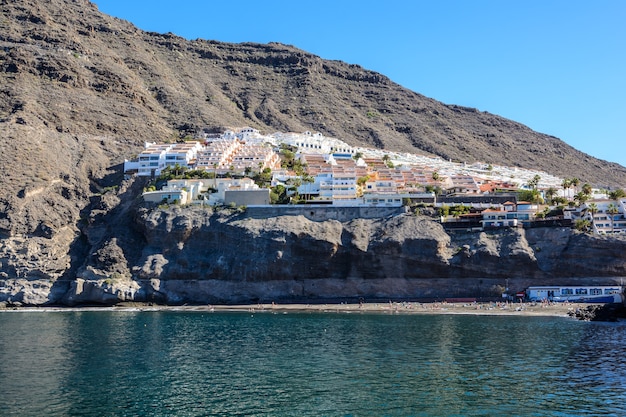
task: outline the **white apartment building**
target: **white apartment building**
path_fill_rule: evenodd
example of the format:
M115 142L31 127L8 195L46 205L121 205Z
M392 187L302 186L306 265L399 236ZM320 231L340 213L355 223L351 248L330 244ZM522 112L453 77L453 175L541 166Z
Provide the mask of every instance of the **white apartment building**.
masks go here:
M189 142L173 144L159 144L146 142L144 150L139 155L137 160L130 161L126 160L124 163L124 172L137 171L137 176L158 176L165 167L172 167L177 164L182 167L191 168L195 165L197 152L202 149L202 145L198 142Z
M365 182L363 189L363 194L396 194L398 190L397 191L397 186L395 181L390 179L376 179Z
M204 148L199 142L186 142L184 143L178 143L171 146L165 153L165 167L173 167L176 165L187 168L195 168L198 152Z
M231 159L229 167L232 167L234 173L243 174L247 168L258 171L268 168L272 169L272 170L280 168L280 159L279 155L267 146L256 144L248 144L246 143Z
M219 173L224 173L228 171L232 165L234 158L244 145L235 137L231 138L223 138L212 141L206 144L206 147L197 154L197 168L211 171L215 170Z
M198 197L201 192L206 191L206 180L182 180L169 180L166 186L162 187L162 190L144 192L142 196L145 202L161 203L164 202L185 205L193 203Z
M453 175L449 177L452 185L446 187L446 194L451 195L459 195L478 194L480 193L480 189L473 176L467 175Z
M325 180L320 181L320 190L319 195L321 200L340 200L357 199L357 180L354 172L333 172L329 175L325 175Z
M155 176L159 175L161 170L165 167L165 156L167 151L171 148L172 144L165 144L145 143L145 149L139 154L138 158L137 175L142 176Z
M339 139L326 137L319 132L315 133L307 131L303 133L287 133L277 132L269 137L277 144L283 143L292 146L297 147L297 152L301 153L316 154L342 154L351 156L355 154L357 150Z
M626 199L622 199L617 201L606 199L599 199L586 202L582 206L586 211L585 218L593 223L594 234L626 234ZM591 211L594 211L593 216Z
M517 212L513 211L509 211L504 209L487 209L482 211L482 217L481 224L484 229L492 228L505 227L516 227L518 224Z

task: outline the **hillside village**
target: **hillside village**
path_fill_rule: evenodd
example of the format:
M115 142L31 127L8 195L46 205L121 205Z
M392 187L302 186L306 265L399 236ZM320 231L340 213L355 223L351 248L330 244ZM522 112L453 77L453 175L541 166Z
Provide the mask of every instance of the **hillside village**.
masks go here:
M398 207L417 204L436 207L445 228L476 230L498 227L572 226L596 234L626 234L626 195L622 189L613 191L594 189L576 179L564 179L545 173L518 168L479 163L470 164L448 161L435 157L351 146L340 140L310 132L261 134L258 130L247 127L216 134L201 133L191 140L174 143L147 143L137 159L123 163L125 173L155 179L154 183L142 194L145 202L187 205L222 205L254 207L281 204L299 204L340 207Z

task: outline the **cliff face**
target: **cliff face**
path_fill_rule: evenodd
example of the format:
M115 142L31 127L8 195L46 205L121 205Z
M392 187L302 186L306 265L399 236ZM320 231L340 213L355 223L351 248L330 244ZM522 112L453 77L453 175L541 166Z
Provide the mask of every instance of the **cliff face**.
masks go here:
M505 229L476 233L464 232L449 234L432 218L407 213L383 218L358 218L342 222L335 220L313 221L302 215L286 215L258 219L253 210L190 208L150 209L130 205L112 210L117 216L90 219L88 238L98 248L85 256L75 272L77 279L55 280L64 268L51 261L44 270L25 265L18 280L8 279L0 280L0 300L30 304L63 303L115 303L121 301L151 301L167 303L186 303L248 302L290 299L316 299L478 296L498 296L506 280L522 289L528 285L575 282L581 277L590 282L617 282L626 275L626 240L591 237L565 228ZM61 232L55 236L37 238L32 244L36 253L37 239L62 239Z
M42 296L35 303L61 299L77 277L126 276L160 276L145 265L143 244L157 236L131 221L128 215L143 184L123 181L121 170L123 159L135 156L146 140L174 140L205 126L221 132L224 128L249 125L268 133L276 131L319 131L357 145L428 154L469 162L477 160L536 169L601 185L626 186L626 168L581 153L556 138L535 132L518 123L488 113L439 102L399 86L380 74L340 61L328 61L291 46L276 44L232 44L203 40L189 41L174 35L143 32L127 22L102 14L88 0L0 0L0 164L3 174L0 190L0 279L18 279L39 286ZM459 253L449 259L440 252L433 258L420 254L444 242L413 237L404 240L388 234L369 220L360 225L316 225L330 235L337 227L340 235L312 241L303 246L289 229L272 231L276 240L286 239L284 247L265 247L264 238L245 247L250 259L229 260L227 255L206 261L212 277L218 278L234 266L237 276L255 283L267 276L287 277L293 270L284 256L293 256L301 266L338 278L360 276L373 279L427 273L439 276L460 276L467 271L480 276L482 260L494 259L491 241L464 241L476 255L461 263ZM179 278L188 273L200 276L196 269L196 256L186 252L196 244L188 241L180 252L155 253L151 259L164 270L163 279ZM214 243L229 242L230 231L248 229L211 218L211 225L225 234L212 237ZM257 249L268 249L276 259L263 273L250 269L256 263ZM519 247L507 258L536 262ZM19 284L4 294L21 294ZM153 220L148 223L162 229L163 224ZM418 261L407 259L407 253L414 253ZM606 273L604 264L598 264L600 274ZM136 227L146 230L144 236L135 232ZM329 265L316 261L321 255ZM132 287L129 294L144 290Z
M531 278L540 280L555 277L626 276L626 240L595 237L575 232L568 228L500 229L487 232L463 232L447 234L440 224L429 217L406 214L379 219L356 219L345 222L330 220L318 222L309 220L303 216L283 216L267 219L255 219L247 213L212 213L201 210L150 211L142 209L137 219L146 240L142 256L140 277L144 279L219 279L249 281L334 278L339 279L361 278L366 279L402 278L410 279L459 277L464 278Z

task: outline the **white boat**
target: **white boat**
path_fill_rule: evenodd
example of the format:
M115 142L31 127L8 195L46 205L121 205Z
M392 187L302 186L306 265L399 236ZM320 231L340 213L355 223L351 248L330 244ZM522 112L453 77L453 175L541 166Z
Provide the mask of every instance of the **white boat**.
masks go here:
M533 286L526 289L526 298L531 301L542 301L544 300L556 302L572 302L603 303L619 303L623 302L623 287L619 286Z

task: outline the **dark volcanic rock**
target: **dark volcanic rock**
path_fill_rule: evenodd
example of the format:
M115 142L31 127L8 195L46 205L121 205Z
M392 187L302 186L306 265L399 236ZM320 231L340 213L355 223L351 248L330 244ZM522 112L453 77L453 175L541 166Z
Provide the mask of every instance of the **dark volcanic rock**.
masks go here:
M500 297L506 282L520 290L529 285L579 283L615 283L625 274L626 258L617 254L626 251L626 240L591 238L568 229L516 229L448 235L439 223L429 217L403 214L381 218L359 218L341 222L336 220L314 221L302 215L281 215L278 207L273 217L257 216L253 207L243 211L237 209L185 208L153 209L130 204L126 198L120 198L121 204L83 228L93 252L81 258L82 264L77 270L78 279L70 279L64 292L50 284L54 279L41 286L42 277L53 277L55 263L29 269L27 264L14 272L21 280L4 280L3 299L33 304L60 302L71 304L90 303L110 304L121 301L153 301L173 304L184 303L249 302L264 300L331 298L386 298ZM122 194L132 189L132 185L118 190ZM62 260L69 262L78 252ZM59 239L64 234L58 233L51 239ZM35 240L29 245L36 251ZM13 237L10 242L23 243Z
M622 255L626 249L626 239L595 238L568 229L556 228L534 229L505 229L477 233L447 234L438 222L426 217L407 214L380 219L360 219L344 222L334 220L312 221L302 216L280 216L262 219L228 210L216 213L203 209L174 209L164 210L141 209L137 220L146 240L141 264L142 278L174 279L179 278L254 281L301 278L310 279L333 278L435 278L444 277L527 278L544 280L550 277L617 277L626 275L626 258ZM157 262L158 274L151 269L156 255L164 261ZM538 245L537 235L542 235L545 251ZM554 238L548 244L550 234Z
M611 304L597 305L590 305L583 308L579 308L569 313L568 314L572 317L578 318L579 320L590 321L608 321L613 322L626 318L626 307L621 303L609 303Z
M33 304L58 301L71 286L75 303L101 291L91 285L76 285L75 278L98 280L115 275L117 281L106 285L113 296L164 299L165 287L149 280L234 277L256 283L270 276L288 283L297 263L297 276L366 279L368 285L377 280L427 276L496 277L521 270L531 278L572 273L606 276L623 273L623 247L562 231L565 244L553 236L536 231L505 233L495 237L448 236L435 224L420 219L319 224L298 219L238 220L217 216L201 217L167 213L151 214L142 222L133 222L135 205L142 181L124 181L120 170L124 159L135 156L146 140L167 141L206 127L219 132L225 128L249 125L267 133L278 131L319 131L357 145L436 155L459 161L482 161L531 168L600 185L626 186L626 168L581 153L559 140L493 114L439 102L403 88L384 76L355 65L321 58L291 46L279 44L232 44L198 39L191 41L169 34L147 33L124 21L104 15L88 0L0 0L0 164L4 168L0 196L0 279L16 280L5 285L7 298ZM124 294L120 286L132 279L148 280ZM590 249L602 262L587 258L586 251ZM300 293L320 291L304 286ZM368 291L382 291L381 287L370 286Z

